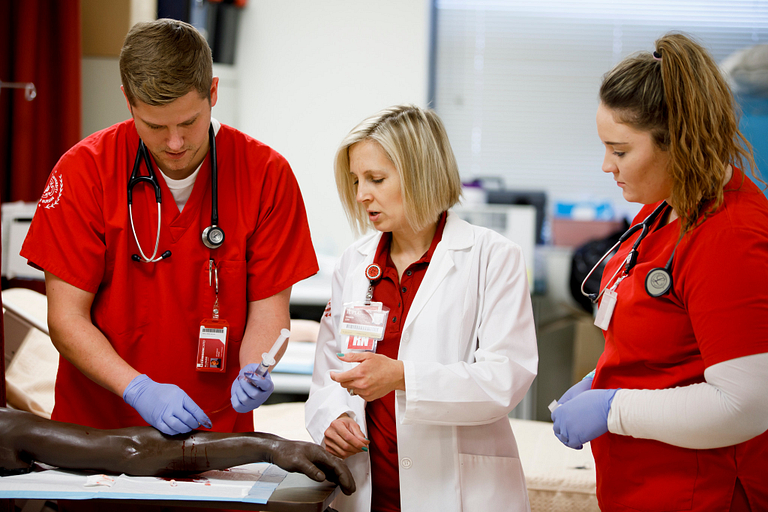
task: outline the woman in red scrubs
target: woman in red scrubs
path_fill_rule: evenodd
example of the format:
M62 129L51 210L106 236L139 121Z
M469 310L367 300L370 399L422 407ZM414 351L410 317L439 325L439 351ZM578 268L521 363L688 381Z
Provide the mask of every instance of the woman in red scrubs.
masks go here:
M743 171L745 164L755 170L750 146L739 131L733 95L707 50L682 34L669 34L657 40L654 52L631 55L603 78L597 115L598 133L606 149L602 170L612 175L627 200L645 205L632 224L647 224L623 242L603 273L597 321L604 330L606 345L594 375L567 391L552 414L556 436L566 445L577 449L590 440L597 467L597 493L601 510L709 510L768 510L768 480L764 476L768 458L768 402L764 397L768 382L768 200Z

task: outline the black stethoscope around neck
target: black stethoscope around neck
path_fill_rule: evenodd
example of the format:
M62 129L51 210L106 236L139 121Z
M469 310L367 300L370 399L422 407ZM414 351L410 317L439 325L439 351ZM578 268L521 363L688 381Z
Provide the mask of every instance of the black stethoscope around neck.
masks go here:
M581 285L581 293L595 303L615 279L619 272L623 270L625 275L634 267L637 262L639 244L647 235L650 231L650 227L669 206L664 200L644 221L629 228L619 239L603 256L586 276ZM587 293L584 289L585 283L606 258L625 241L629 239L638 230L642 231L632 246L623 264L619 266L614 274L599 293ZM667 294L673 285L671 269L674 255L681 238L679 238L668 261L664 267L657 267L648 272L645 281L645 289L649 296L656 298Z
M133 254L130 258L134 261L148 263L154 263L171 256L171 251L167 250L157 257L160 239L161 219L161 206L162 200L161 189L152 165L148 150L140 138L132 172L129 179L127 194L131 227L140 254ZM150 184L153 188L155 193L158 212L158 221L156 243L152 255L148 258L143 251L137 237L132 214L132 193L134 186L143 182ZM202 235L203 244L210 249L216 249L222 245L225 237L223 229L218 226L217 175L217 158L215 134L211 124L208 133L211 158L211 177L212 183L211 192L212 198L211 225L203 230ZM148 175L141 175L140 170L142 158L148 171Z

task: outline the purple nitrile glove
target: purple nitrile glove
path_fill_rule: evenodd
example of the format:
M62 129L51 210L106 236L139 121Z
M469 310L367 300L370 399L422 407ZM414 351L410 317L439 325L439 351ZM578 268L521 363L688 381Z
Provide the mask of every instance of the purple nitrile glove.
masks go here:
M555 409L552 413L552 417L554 424L554 433L561 442L570 448L581 449L584 444L608 432L607 420L613 398L618 389L593 389L582 392Z
M260 377L255 373L260 365L253 363L247 365L241 369L237 377L232 384L231 389L231 402L233 409L239 413L246 413L254 410L264 403L275 389L269 372L267 372L265 377Z
M565 392L557 401L558 405L562 405L584 392L590 390L592 387L593 378L585 378L574 385Z
M211 421L205 413L182 389L175 385L158 383L143 374L133 379L126 388L123 394L124 401L136 410L146 422L165 434L174 435L188 432L202 425L208 428L212 427Z

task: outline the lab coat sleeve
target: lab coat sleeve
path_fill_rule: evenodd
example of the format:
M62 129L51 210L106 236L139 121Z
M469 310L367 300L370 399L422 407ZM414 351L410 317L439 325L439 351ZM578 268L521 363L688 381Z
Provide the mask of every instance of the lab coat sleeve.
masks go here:
M364 400L357 396L352 396L336 382L330 378L330 373L342 371L351 368L351 364L340 361L336 354L340 352L337 341L338 324L342 309L343 295L343 274L341 269L347 256L346 254L335 268L332 283L332 297L322 319L317 341L314 365L309 397L305 405L305 414L306 428L313 439L319 444L323 444L324 434L331 423L341 415L346 413L359 424L364 434L366 434L364 407Z
M478 425L490 423L508 414L524 397L537 372L538 357L533 316L524 261L521 250L518 246L499 236L492 236L477 248L477 289L468 289L468 295L477 297L476 329L472 329L474 339L459 340L459 346L468 348L466 357L461 355L455 363L442 364L437 362L404 357L406 391L397 391L398 407L404 407L402 422L438 425ZM425 336L411 340L414 344L429 343L452 345L439 337ZM444 336L461 334L448 332Z

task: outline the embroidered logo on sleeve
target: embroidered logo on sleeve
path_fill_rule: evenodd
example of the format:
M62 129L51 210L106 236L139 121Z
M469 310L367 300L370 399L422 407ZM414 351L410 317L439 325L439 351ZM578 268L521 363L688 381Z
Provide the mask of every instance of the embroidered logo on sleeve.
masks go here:
M329 300L325 308L324 313L324 317L330 317L331 315L331 301Z
M58 171L54 170L50 175L49 180L38 204L38 207L43 207L47 209L52 209L59 203L64 189L63 176Z

